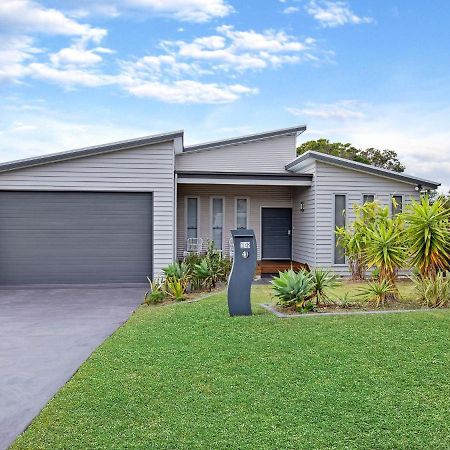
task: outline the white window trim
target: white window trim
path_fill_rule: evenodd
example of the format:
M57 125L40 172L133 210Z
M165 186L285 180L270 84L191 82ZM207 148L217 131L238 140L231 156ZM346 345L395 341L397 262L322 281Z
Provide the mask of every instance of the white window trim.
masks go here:
M401 197L402 201L402 205L401 212L405 211L404 210L405 204L405 194L397 193L392 193L389 198L390 208L390 214L391 218L394 217L393 198L394 196Z
M185 198L184 222L185 226L184 225L185 237L185 244L188 237L188 199L193 198L197 199L197 238L200 238L201 234L200 229L200 196L190 195L186 195Z
M241 196L236 196L234 199L234 228L237 229L237 201L241 199L245 199L247 203L247 208L246 215L247 213L246 221L247 229L249 228L250 210L250 199L249 197Z
M213 200L216 199L222 199L223 213L222 234L222 247L221 251L224 252L225 250L225 226L226 222L225 218L226 204L225 196L211 196L210 199L210 210L209 214L210 218L210 222L209 231L210 241L213 241Z
M348 215L348 192L333 192L332 197L332 231L331 229L332 235L332 253L331 258L332 266L337 267L347 267L347 257L345 256L345 263L336 263L335 258L336 238L335 229L336 225L335 224L336 215L335 202L335 198L337 195L341 195L345 196L345 227L347 227Z

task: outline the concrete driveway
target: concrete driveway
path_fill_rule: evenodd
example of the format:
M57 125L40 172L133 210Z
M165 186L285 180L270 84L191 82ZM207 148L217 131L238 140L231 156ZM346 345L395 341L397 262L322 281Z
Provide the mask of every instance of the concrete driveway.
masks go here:
M70 378L91 353L126 320L142 300L145 288L110 287L104 288L97 287L18 289L0 289L0 449L6 449L26 427L52 397Z

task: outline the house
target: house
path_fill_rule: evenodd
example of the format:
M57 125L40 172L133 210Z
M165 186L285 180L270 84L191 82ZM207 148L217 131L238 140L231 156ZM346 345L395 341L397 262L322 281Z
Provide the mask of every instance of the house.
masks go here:
M230 230L240 226L255 229L259 260L292 260L313 266L330 267L344 275L348 273L344 258L335 246L334 227L352 222L352 204L376 199L387 205L392 205L391 198L395 197L400 209L412 198L418 198L420 191L436 189L439 183L319 153L308 152L296 158L296 139L307 127L299 126L185 147L182 130L174 132L0 164L0 285L28 284L144 283L147 275L160 273L162 268L185 253L187 237L202 237L205 243L210 240L227 255L230 250Z

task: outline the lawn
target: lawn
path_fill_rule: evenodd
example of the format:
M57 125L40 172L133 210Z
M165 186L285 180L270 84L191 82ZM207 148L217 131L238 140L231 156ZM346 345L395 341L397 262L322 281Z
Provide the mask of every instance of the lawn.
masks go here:
M269 301L267 286L256 286L253 291L254 317L228 318L225 293L220 293L196 303L139 308L129 321L101 346L47 406L14 445L12 449L122 449L126 448L163 449L449 449L450 442L450 310L369 316L276 318L257 305Z

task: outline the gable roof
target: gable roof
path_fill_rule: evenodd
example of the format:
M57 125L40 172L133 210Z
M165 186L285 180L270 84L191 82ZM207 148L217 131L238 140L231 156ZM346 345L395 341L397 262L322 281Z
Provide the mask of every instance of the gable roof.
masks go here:
M339 157L315 151L307 151L285 166L286 170L295 172L305 166L312 159L323 162L380 176L393 179L411 184L419 185L425 188L436 189L441 185L441 183L393 171L362 163Z
M292 127L280 129L254 134L247 135L239 137L221 140L208 142L184 147L183 153L188 153L203 150L208 150L225 146L232 145L270 138L275 137L295 134L296 136L302 133L306 130L306 125L300 125Z
M166 142L178 138L183 138L184 132L181 130L171 132L132 139L94 146L87 147L51 154L28 158L4 163L0 163L0 172L4 172L17 169L41 165L83 157L96 155L134 148L157 143Z

